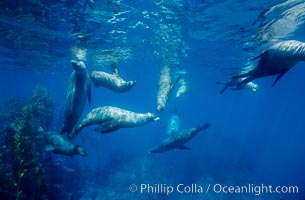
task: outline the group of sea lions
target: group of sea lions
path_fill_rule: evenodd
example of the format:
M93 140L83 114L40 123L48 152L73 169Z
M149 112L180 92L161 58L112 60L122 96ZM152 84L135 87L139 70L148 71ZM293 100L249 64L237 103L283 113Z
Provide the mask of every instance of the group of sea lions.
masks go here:
M45 139L48 144L47 151L51 151L55 153L67 155L79 155L86 156L87 154L84 149L78 145L73 144L62 134L66 133L69 139L73 138L85 127L93 125L99 125L95 130L101 133L108 133L123 128L141 126L153 121L157 121L160 119L152 113L137 113L119 108L108 106L95 108L90 112L87 115L80 123L77 127L75 127L82 114L87 99L88 97L89 107L91 103L91 93L90 80L94 83L95 87L104 87L116 92L120 92L120 93L129 91L136 83L136 81L126 81L120 77L116 64L112 64L113 73L111 74L101 71L93 71L90 76L83 61L76 61L72 60L71 63L74 70L71 75L68 84L68 90L64 116L64 126L60 134L52 133L48 132L44 133ZM41 128L38 132L44 132Z
M90 106L91 102L91 95L90 80L94 83L95 87L104 87L116 92L128 92L136 83L136 81L126 81L120 77L116 63L112 64L113 74L100 71L93 71L90 76L83 61L73 61L72 59L71 63L74 70L70 77L68 85L68 91L64 116L64 126L61 133L67 133L68 138L72 139L87 126L98 125L94 130L101 133L109 133L117 130L121 128L125 128L141 126L153 121L158 121L159 117L152 113L139 113L111 106L98 107L89 112L81 122L76 126L79 119L82 114L87 98ZM305 61L305 43L294 40L278 42L251 60L259 59L258 63L256 67L245 73L232 76L230 80L226 83L220 83L225 85L221 92L222 93L229 88L237 90L249 87L253 91L257 91L257 85L251 81L256 79L269 76L278 75L273 84L273 86L293 67L300 61ZM207 123L194 128L179 130L179 117L175 114L170 121L167 132L168 137L159 145L149 151L152 153L157 153L167 151L174 149L189 149L185 144L201 131L206 129L211 125ZM73 144L62 135L48 132L44 133L46 140L49 145L48 150L57 153L68 155L79 155L86 156L87 154L83 147ZM181 75L177 76L173 79L170 75L170 67L162 67L161 71L157 99L157 112L162 112L171 94L173 89L181 77ZM43 132L43 130L38 131Z

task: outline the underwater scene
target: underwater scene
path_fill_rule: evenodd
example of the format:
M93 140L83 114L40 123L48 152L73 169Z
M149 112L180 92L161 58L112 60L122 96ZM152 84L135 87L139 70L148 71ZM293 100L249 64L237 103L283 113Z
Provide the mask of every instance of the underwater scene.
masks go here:
M155 0L151 1L129 0L0 0L0 200L9 200L186 200L305 200L305 0Z

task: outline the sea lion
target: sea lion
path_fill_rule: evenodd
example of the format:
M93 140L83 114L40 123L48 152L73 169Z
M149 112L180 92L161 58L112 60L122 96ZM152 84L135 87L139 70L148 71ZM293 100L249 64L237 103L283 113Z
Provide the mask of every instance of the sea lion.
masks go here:
M188 89L187 83L185 79L185 78L182 77L178 82L179 85L177 90L176 92L176 96L177 98L181 96L181 95L186 93Z
M136 83L136 81L126 81L120 77L118 67L116 59L115 61L114 59L111 65L111 68L113 72L112 74L107 73L102 71L94 71L92 72L90 77L92 82L94 83L95 87L104 87L116 92L122 93L124 92L128 92Z
M157 101L157 112L162 112L164 109L168 101L172 91L177 83L181 79L182 75L178 75L173 82L170 72L170 67L168 66L164 66L161 70L158 88Z
M87 156L87 154L84 148L79 145L76 145L70 142L69 140L65 139L63 135L60 135L53 132L44 132L44 130L40 127L39 126L38 132L42 134L43 134L45 140L48 144L48 146L44 149L47 151L49 151L58 154L66 155L70 156L75 155Z
M278 75L273 84L272 87L293 67L300 61L305 61L305 43L299 41L293 40L286 41L280 42L272 46L261 54L251 60L260 59L256 67L252 70L246 73L239 75L234 76L231 78L235 79L246 78L240 82L235 86L238 88L250 82L255 79L264 77L269 76Z
M224 85L224 87L220 92L220 94L223 94L227 89L231 87L232 90L236 90L247 89L252 90L250 91L255 92L257 91L259 87L258 84L255 83L251 81L246 84L239 87L237 87L235 86L241 82L241 81L245 79L246 78L241 78L239 79L232 79L229 81L225 83L219 82L217 82L217 84Z
M201 131L205 130L210 127L210 124L208 123L205 124L196 128L185 129L175 134L170 135L169 137L164 140L161 144L150 150L150 153L159 153L169 151L175 149L185 150L189 150L190 148L184 145L189 141L196 135Z
M169 123L167 127L167 132L166 132L169 137L170 135L178 133L179 129L180 120L178 115L177 114L173 114L170 119Z
M115 74L111 74L101 71L93 71L90 76L92 82L94 83L95 87L104 87L109 89L113 91L121 93L129 91L136 83L136 81L126 81L119 76L119 74L113 73Z
M95 125L100 125L94 130L102 133L109 133L117 130L121 128L126 128L142 126L152 121L158 121L160 117L156 117L153 113L137 113L123 109L115 107L109 106L105 106L103 107L99 107L94 109L85 116L85 117L69 136L71 138L75 137L81 130L88 126Z
M86 102L86 98L88 97L89 107L91 104L91 96L90 79L85 65L84 62L80 61L78 62L72 59L71 63L74 69L70 77L68 85L68 91L65 109L64 116L64 126L61 132L62 134L66 132L69 134L73 129L80 117L83 111Z

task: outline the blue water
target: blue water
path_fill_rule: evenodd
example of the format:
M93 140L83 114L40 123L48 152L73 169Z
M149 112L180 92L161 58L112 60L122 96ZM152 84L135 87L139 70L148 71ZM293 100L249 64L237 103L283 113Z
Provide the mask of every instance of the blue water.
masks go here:
M72 142L81 145L87 150L88 157L58 155L49 153L54 167L45 166L45 176L53 192L49 192L45 199L224 199L234 199L303 200L305 196L305 148L304 144L305 136L305 94L305 62L300 62L281 79L275 87L271 87L275 77L267 77L254 81L260 86L256 93L247 90L233 91L229 89L222 96L218 93L223 87L215 83L219 81L225 82L251 59L276 42L291 39L305 41L305 2L296 0L243 1L237 0L209 1L193 0L189 1L175 0L145 1L125 0L96 0L16 1L2 0L0 4L0 72L1 76L0 89L0 101L2 105L13 97L30 98L37 84L48 89L55 103L54 119L51 128L59 132L62 127L68 80L72 70L70 59L84 60L89 72L96 70L110 71L111 59L117 59L121 76L128 80L137 80L137 85L126 93L116 93L104 88L92 88L92 104L90 108L86 103L81 119L93 108L108 105L115 106L138 112L156 112L156 102L160 69L163 62L168 61L175 70L182 70L186 72L184 76L188 90L177 99L174 91L164 111L158 115L161 120L138 128L122 129L106 135L99 134L90 127L85 129ZM191 151L175 150L160 154L148 154L149 150L166 138L166 130L169 119L175 113L179 113L181 129L190 128L207 122L212 125L209 129L199 134L187 144ZM217 192L212 190L216 184L227 186L269 185L274 186L298 186L298 192L266 193L257 195L253 193L231 193ZM175 191L168 195L164 192L141 190L141 184L173 186ZM175 190L178 184L190 185L195 184L204 188L204 193L187 192L181 193ZM136 192L129 192L131 183L139 187ZM1 129L7 125L5 121L1 121ZM206 193L209 184L211 189ZM0 138L3 142L3 132Z

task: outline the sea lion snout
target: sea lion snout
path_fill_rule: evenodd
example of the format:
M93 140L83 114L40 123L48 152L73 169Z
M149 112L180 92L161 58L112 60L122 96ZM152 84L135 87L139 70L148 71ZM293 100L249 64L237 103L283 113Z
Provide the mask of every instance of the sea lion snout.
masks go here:
M84 62L82 61L71 60L71 62L73 69L77 71L78 70L82 69L86 69L86 66Z
M159 117L155 116L155 114L149 112L147 113L148 117L149 117L153 120L151 121L158 121L161 119Z
M73 151L74 154L84 156L86 157L87 155L87 153L85 149L79 145L75 145Z
M162 112L164 108L163 106L159 105L158 105L156 109L158 113Z
M156 117L152 120L155 121L159 121L161 119L158 117Z
M129 81L128 84L129 86L133 86L136 85L136 80L132 80L134 81Z
M84 148L80 147L79 146L78 151L79 155L87 157L88 154L87 153Z

